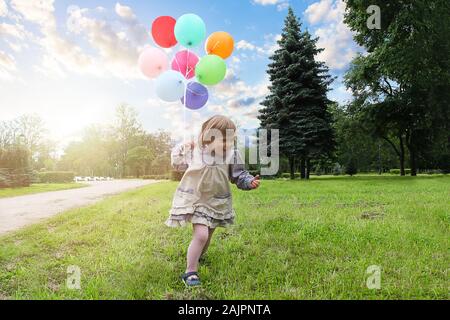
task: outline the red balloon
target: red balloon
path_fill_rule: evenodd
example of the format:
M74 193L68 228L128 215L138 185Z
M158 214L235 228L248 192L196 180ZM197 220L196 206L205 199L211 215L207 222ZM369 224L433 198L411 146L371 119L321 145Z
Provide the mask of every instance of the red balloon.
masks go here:
M154 20L152 27L152 35L155 43L164 48L169 48L175 46L177 43L174 33L174 29L176 21L173 17L167 16L161 16Z

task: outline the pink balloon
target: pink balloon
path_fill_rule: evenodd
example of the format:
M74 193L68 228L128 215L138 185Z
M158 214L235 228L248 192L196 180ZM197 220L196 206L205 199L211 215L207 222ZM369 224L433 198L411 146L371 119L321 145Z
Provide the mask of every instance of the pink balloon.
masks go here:
M140 54L138 64L141 71L146 77L151 78L155 78L159 76L163 72L167 70L169 65L169 61L167 55L163 50L156 48L152 47L148 47Z
M187 50L182 50L177 53L172 61L172 69L179 72L183 74L186 79L190 79L194 77L195 75L195 68L199 60L199 59L196 54L192 52Z

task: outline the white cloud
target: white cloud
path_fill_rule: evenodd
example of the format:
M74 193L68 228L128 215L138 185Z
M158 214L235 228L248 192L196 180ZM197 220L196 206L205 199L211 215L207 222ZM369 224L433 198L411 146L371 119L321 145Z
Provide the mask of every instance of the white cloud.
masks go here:
M318 2L316 2L307 7L306 11L305 9L305 14L310 24L316 24L322 21L327 21L329 18L329 14L332 9L333 1L334 0L322 0Z
M2 80L6 80L10 81L14 79L15 78L14 74L17 68L16 66L16 62L13 56L5 52L0 50L0 79Z
M254 0L255 5L256 4L260 4L265 6L266 5L273 5L278 3L280 1L278 0Z
M0 17L4 17L7 16L8 12L8 10L6 2L4 0L0 0Z
M48 55L55 61L56 61L67 70L73 72L82 74L85 73L97 73L94 72L96 64L91 56L85 53L81 47L59 35L56 29L48 29L45 35L39 42L46 53L43 57L45 59Z
M8 70L15 70L16 68L16 63L14 57L3 51L0 51L0 67L4 68Z
M45 54L42 59L41 63L38 65L34 66L34 70L48 77L49 78L65 78L66 74L62 68L61 65L55 57L51 55L47 54Z
M251 51L256 53L257 55L262 56L269 56L274 53L274 52L278 47L278 42L281 38L281 34L272 35L274 34L268 34L264 36L265 41L263 45L264 46L258 46L252 43L245 40L241 40L236 43L236 47L238 50L245 51Z
M121 3L116 3L115 10L116 14L125 19L134 19L135 17L135 16L132 9L130 7L119 4Z
M17 52L21 52L23 48L21 45L15 42L10 42L12 41L6 39L4 40L5 42L9 47L12 51Z
M351 31L344 22L345 4L343 0L321 0L310 5L305 11L305 17L311 25L318 25L314 32L315 36L319 37L318 43L318 47L325 49L317 57L320 61L324 61L331 69L340 70L348 66L350 62L356 54L357 48L353 41L353 35Z
M106 73L121 78L141 78L136 66L139 52L149 40L149 35L145 27L136 18L131 8L121 5L117 2L115 10L120 17L124 18L123 22L105 20L98 18L88 9L73 8L69 14L68 23L68 27L69 31L82 36L87 40L90 45L99 55L96 64L104 67Z
M283 2L277 5L277 9L278 11L282 11L288 8L289 6L289 2L285 1L287 2Z
M241 120L243 125L251 123L256 124L256 114L260 107L260 103L268 93L268 79L264 79L258 83L250 85L238 77L234 70L230 69L225 79L219 84L212 89L212 93L216 99L218 105L222 107L215 106L215 109L219 110L223 109L226 115L235 116Z
M23 25L19 24L0 23L0 35L2 38L7 37L16 38L20 40L22 40L29 34L25 29Z
M53 7L54 0L41 0L37 1L21 0L11 0L11 5L14 10L19 13L27 20L38 24L43 27L48 28L56 27L56 20L54 16L54 5Z
M262 48L258 47L255 45L245 40L241 40L236 44L236 48L239 50L244 50L257 51L262 53L264 52Z
M274 5L285 1L281 0L253 0L253 3L265 6L268 5Z
M281 39L281 34L268 34L264 36L265 40L265 42L264 46L265 50L268 55L272 55L279 47L278 41L282 40Z
M68 70L81 73L93 65L92 59L89 55L85 54L81 48L74 43L66 39L59 34L54 13L55 9L53 5L54 1L50 0L31 1L25 0L11 0L11 6L22 18L38 25L42 35L35 35L33 41L39 45L44 52L43 59L40 65L33 69L39 70L48 75L50 71L57 70L56 66L45 71L45 67L50 65L48 61L53 61L53 63L58 63L63 67ZM59 65L57 74L61 75L61 68ZM16 31L22 31L16 28ZM14 30L10 28L10 32Z
M252 3L255 4L264 6L273 5L277 5L277 10L280 11L287 9L289 6L289 1L287 0L253 0Z
M17 13L20 20L25 20L37 24L40 32L33 36L33 42L38 44L42 50L41 62L33 69L50 77L62 77L67 72L92 75L102 77L112 76L123 79L133 79L142 77L136 67L139 52L150 39L146 29L137 19L131 8L117 3L113 12L119 16L107 16L109 12L104 7L98 7L94 9L83 9L73 5L68 7L66 26L69 32L79 37L69 37L61 32L61 26L57 26L55 15L54 0L31 1L27 0L11 0L11 8ZM1 23L0 28L0 35L5 35L22 40L28 35L22 24L14 24ZM22 48L20 43L6 42L12 50L19 52Z

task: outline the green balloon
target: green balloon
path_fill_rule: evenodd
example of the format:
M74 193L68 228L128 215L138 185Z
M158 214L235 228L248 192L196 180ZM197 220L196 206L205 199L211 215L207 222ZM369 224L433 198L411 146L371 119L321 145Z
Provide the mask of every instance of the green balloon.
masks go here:
M177 41L182 45L187 48L192 48L197 46L202 42L206 35L206 26L203 20L198 16L194 14L183 14L177 21L175 25L174 32Z
M226 64L223 59L216 55L207 55L202 57L196 66L195 72L198 82L199 82L205 85L216 85L224 79L226 72Z

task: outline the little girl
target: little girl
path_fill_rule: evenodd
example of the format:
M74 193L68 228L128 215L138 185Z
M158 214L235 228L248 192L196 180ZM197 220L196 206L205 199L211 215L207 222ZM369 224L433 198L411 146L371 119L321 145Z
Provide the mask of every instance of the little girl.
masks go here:
M170 216L166 222L169 227L185 226L187 222L191 222L193 226L193 238L188 248L187 255L187 265L186 272L182 275L182 279L186 286L197 286L201 284L198 274L198 265L201 255L205 253L208 247L215 228L220 227L227 227L234 223L235 214L232 205L232 197L229 182L236 184L239 189L249 190L258 188L260 183L259 176L254 177L245 171L241 156L235 147L232 151L235 142L236 126L230 119L224 116L214 116L202 124L201 132L198 139L198 146L193 142L175 147L172 153L172 164L177 170L186 171L174 195ZM214 132L219 132L223 139L211 137ZM216 161L219 157L225 161ZM230 140L230 131L232 135Z

